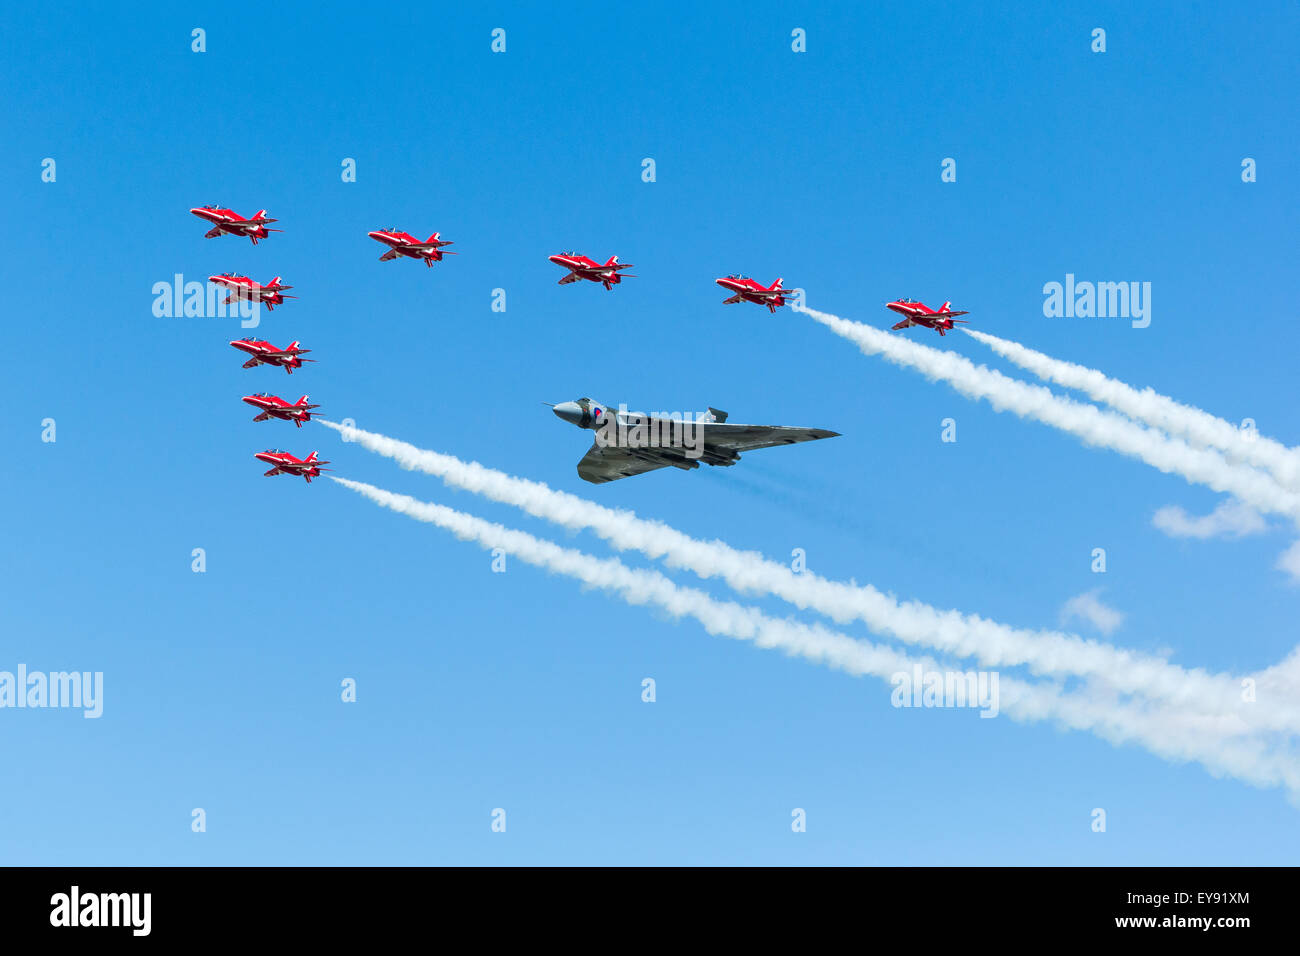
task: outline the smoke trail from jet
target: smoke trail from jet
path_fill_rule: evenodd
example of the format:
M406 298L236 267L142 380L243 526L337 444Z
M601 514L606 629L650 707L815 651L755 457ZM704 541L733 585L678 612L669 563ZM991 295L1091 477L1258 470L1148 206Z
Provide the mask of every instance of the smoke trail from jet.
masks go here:
M1140 390L1088 367L1057 359L1019 344L977 330L962 328L965 332L1011 362L1044 380L1082 392L1132 418L1186 439L1194 445L1219 449L1232 460L1267 469L1286 488L1300 491L1300 452L1272 439L1257 434L1254 430L1244 429L1198 408L1178 402L1149 388Z
M655 605L675 618L693 617L711 634L755 642L757 646L776 649L858 676L874 675L888 680L917 666L932 673L943 668L929 658L912 658L887 647L860 641L821 626L769 617L755 608L715 599L703 591L678 585L658 571L630 568L616 558L600 558L452 509L340 477L327 477L393 511L438 526L485 549L501 548L511 557L614 594L633 606ZM1215 775L1227 774L1257 786L1285 786L1292 795L1300 794L1300 762L1284 747L1279 753L1232 717L1190 719L1162 708L1121 703L1115 697L1065 693L1053 684L1037 684L999 676L997 707L1019 722L1051 720L1069 729L1090 731L1114 744L1137 743L1168 761L1197 761Z
M1257 702L1242 702L1240 678L1178 667L1162 659L1063 633L1016 629L978 616L940 610L920 602L901 602L871 586L831 581L806 570L796 574L791 568L755 552L739 551L721 541L700 541L658 521L638 517L634 512L606 507L549 486L374 433L317 418L319 422L369 450L389 458L408 470L418 470L438 477L448 484L521 509L571 530L590 530L619 550L634 550L707 579L718 576L739 593L774 595L801 609L814 610L841 624L858 619L876 633L976 660L983 666L1026 666L1036 674L1096 678L1120 692L1168 700L1194 711L1236 716L1258 727L1300 729L1300 712L1294 693L1260 685Z
M1283 488L1275 478L1246 466L1229 462L1219 451L1197 448L1116 414L1056 394L1044 386L1026 384L949 351L935 349L869 326L803 306L799 310L855 344L867 355L878 355L895 364L918 370L932 380L943 380L965 396L988 401L996 411L1008 410L1021 417L1036 420L1072 434L1090 445L1108 448L1217 491L1228 493L1260 511L1285 515L1300 524L1300 493Z

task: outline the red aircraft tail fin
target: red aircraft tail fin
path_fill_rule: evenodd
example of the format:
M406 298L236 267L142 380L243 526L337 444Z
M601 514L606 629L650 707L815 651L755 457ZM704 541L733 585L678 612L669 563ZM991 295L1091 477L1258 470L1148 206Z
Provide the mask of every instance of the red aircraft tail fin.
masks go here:
M609 267L617 264L618 260L618 255L612 255L607 261L604 265L605 267Z
M777 290L783 288L783 278L779 278L769 287L769 291Z
M291 351L299 347L299 341L295 340L289 344L285 351Z
M300 398L296 404L298 406L305 406L308 402L308 395L304 394Z
M938 311L941 313L949 311L951 305L951 301L945 301Z
M439 239L439 233L435 231L426 241L426 243L436 243Z
M256 220L264 217L266 213L266 209L260 209L253 215L252 219Z
M314 451L307 456L307 458L303 460L306 462L315 462L318 457L318 452Z
M281 276L275 276L270 282L266 284L266 287L270 287L272 288L276 287L280 284Z

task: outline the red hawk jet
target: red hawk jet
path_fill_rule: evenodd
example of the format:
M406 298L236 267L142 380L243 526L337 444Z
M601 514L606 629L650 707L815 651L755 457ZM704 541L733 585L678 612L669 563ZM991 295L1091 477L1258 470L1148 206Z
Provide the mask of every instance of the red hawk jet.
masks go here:
M298 357L312 350L299 348L299 342L295 341L283 350L276 348L267 341L253 338L231 340L230 345L253 356L241 367L250 368L263 364L282 367L291 375L293 369L301 367L304 361L311 362L316 360L305 360Z
M263 474L267 477L285 474L303 477L310 484L312 477L318 477L324 469L318 466L329 464L329 461L319 461L317 451L311 452L306 459L299 459L287 452L277 449L270 449L264 452L255 454L256 458L274 467Z
M222 304L229 304L237 300L249 300L266 306L269 311L273 311L275 305L282 305L285 299L294 297L283 294L293 286L281 284L279 276L274 277L269 283L263 284L258 283L247 276L234 273L211 275L208 281L228 290L229 294Z
M441 249L453 242L440 240L439 233L435 232L423 243L409 233L396 228L387 228L369 232L368 236L389 246L389 250L380 257L380 261L389 261L401 256L424 260L425 265L430 268L435 261L441 261L445 254L457 254L449 252L444 253Z
M754 279L740 274L734 274L714 280L716 284L736 294L724 300L724 304L734 304L746 301L768 307L770 312L774 313L776 308L787 304L786 296L791 292L783 288L783 278L778 278L770 287L764 287Z
M618 255L612 255L603 266L585 255L570 251L549 256L549 261L570 270L557 284L568 284L583 279L601 283L607 291L624 278L636 277L629 274L622 274L621 270L632 268L632 264L618 264Z
M243 397L242 401L262 410L252 421L259 422L275 418L286 421L293 421L300 429L303 423L311 420L311 410L321 407L317 404L308 404L308 395L303 395L296 403L291 404L277 396L266 393L255 393Z
M268 229L267 225L279 220L265 217L266 210L259 210L251 219L245 219L230 209L214 205L191 208L191 213L213 224L213 228L205 234L205 238L214 238L223 233L249 237L255 246L259 239L267 238L270 231L283 231L276 229Z
M968 314L968 311L954 311L950 309L951 302L946 302L936 311L917 301L906 297L892 302L886 303L886 307L904 316L904 320L892 326L892 330L898 330L917 325L936 330L942 336L954 328L954 322L968 323L964 320L958 320L953 317Z

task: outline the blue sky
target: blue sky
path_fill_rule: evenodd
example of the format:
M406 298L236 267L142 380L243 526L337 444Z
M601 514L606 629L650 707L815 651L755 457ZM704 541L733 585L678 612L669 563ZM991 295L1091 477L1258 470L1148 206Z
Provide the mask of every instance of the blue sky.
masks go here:
M1056 727L889 706L890 687L719 638L516 562L494 575L488 554L326 483L263 478L256 450L322 451L339 474L477 513L603 555L604 546L405 471L317 427L253 422L243 393L310 394L326 416L458 455L780 559L803 547L811 570L1025 627L1056 627L1063 602L1094 587L1127 617L1111 641L1210 669L1242 672L1271 665L1296 646L1296 589L1273 564L1294 533L1207 542L1171 540L1150 526L1161 505L1210 512L1216 495L870 359L801 315L723 304L712 278L734 270L808 289L811 306L883 327L886 301L904 294L969 309L979 328L1162 392L1300 445L1295 386L1296 7L1076 4L990 8L912 4L674 5L643 9L390 6L329 12L307 5L5 10L0 168L10 215L0 260L12 294L1 434L8 452L0 669L103 671L105 714L0 709L8 782L0 791L0 859L12 864L673 863L1279 864L1300 851L1300 814L1283 796ZM726 408L737 421L831 427L841 439L750 454L740 466L586 486L573 471L589 440L540 405L582 395L644 409ZM154 317L152 283L228 270L285 278L298 296L256 329L278 345L299 338L319 362L297 373L241 368L232 319ZM1152 282L1153 322L1044 318L1042 285L1065 277ZM257 247L229 236L208 241L189 207L218 200L246 214L265 206L285 230ZM458 254L430 270L408 260L381 264L368 230L392 224L454 240ZM609 293L591 284L560 287L548 253L570 248L634 263L638 277ZM974 340L923 339L997 365ZM1092 548L1107 548L1108 573L1090 573ZM957 159L957 183L940 183L942 158ZM357 680L358 702L339 702L342 678ZM790 832L793 807L808 811L808 833ZM1092 808L1107 809L1107 833L1089 829ZM507 833L490 832L494 807L507 809ZM807 30L807 53L791 52L791 29ZM1257 160L1258 182L1241 182L1242 158ZM642 678L657 680L658 701L640 701ZM190 52L192 28L206 29L206 53ZM1090 52L1093 28L1107 30L1107 52ZM190 832L194 807L207 811L207 833ZM957 419L958 442L939 441L946 417ZM356 159L357 182L340 181L342 159ZM506 53L489 51L495 27L506 29Z

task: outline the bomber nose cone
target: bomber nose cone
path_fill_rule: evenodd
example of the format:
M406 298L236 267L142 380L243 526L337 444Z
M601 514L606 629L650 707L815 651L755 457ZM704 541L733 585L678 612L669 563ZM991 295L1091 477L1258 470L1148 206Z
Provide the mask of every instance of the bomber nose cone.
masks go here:
M582 416L582 410L577 402L570 401L555 405L553 409L554 414L561 419L571 424L577 425L581 422Z

